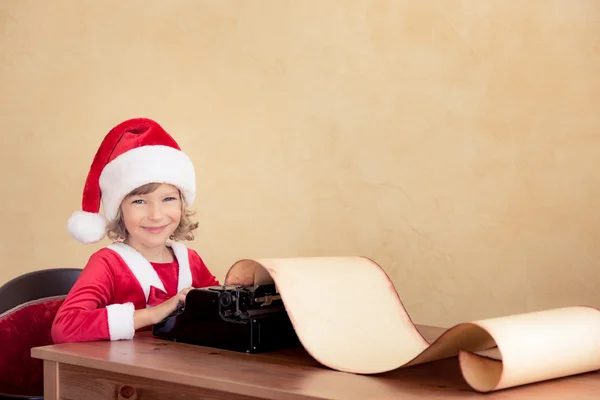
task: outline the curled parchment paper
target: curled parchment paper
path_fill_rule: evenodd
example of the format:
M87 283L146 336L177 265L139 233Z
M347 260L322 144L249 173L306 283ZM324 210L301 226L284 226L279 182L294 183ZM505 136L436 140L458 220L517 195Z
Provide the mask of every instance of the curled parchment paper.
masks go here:
M467 383L477 392L487 392L596 370L600 369L600 313L596 308L582 306L561 308L461 323L447 330L438 338L430 343L419 332L411 320L387 274L372 260L362 257L308 257L294 258L240 260L231 267L225 279L226 285L256 285L266 283L275 283L299 339L308 353L323 365L336 370L360 374L373 374L450 357L458 356L461 371Z

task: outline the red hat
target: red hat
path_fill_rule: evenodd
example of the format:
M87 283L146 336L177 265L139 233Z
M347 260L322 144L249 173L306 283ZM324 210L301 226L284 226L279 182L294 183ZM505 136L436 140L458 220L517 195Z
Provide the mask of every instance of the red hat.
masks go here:
M168 183L178 188L182 193L183 199L187 205L192 205L196 194L195 170L190 158L182 152L175 140L156 122L145 118L136 118L122 122L111 130L103 140L94 158L84 187L81 211L75 211L68 221L67 230L76 240L87 244L100 241L106 234L107 221L116 218L122 200L133 190L148 183ZM101 201L105 216L99 213Z

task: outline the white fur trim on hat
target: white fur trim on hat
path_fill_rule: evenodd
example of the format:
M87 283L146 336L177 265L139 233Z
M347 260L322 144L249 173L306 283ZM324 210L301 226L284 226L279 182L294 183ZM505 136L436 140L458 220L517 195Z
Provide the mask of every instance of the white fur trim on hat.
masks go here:
M183 198L187 205L191 205L195 198L196 192L195 171L192 161L184 152L168 146L157 145L153 146L144 146L132 149L119 156L105 166L101 174L99 181L102 194L102 202L104 213L107 219L111 220L115 218L122 201L127 194L138 187L154 182L171 184L181 190Z
M106 218L101 214L82 211L75 211L69 219L67 225L67 231L78 241L85 244L91 244L100 241L105 235L107 222Z

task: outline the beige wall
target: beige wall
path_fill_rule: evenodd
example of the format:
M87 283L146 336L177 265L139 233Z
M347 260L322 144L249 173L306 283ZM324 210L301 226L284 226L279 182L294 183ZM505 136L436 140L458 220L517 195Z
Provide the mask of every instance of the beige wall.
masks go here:
M447 325L463 320L573 304L600 306L599 246L600 142L600 2L579 0L537 1L353 1L343 0L283 1L41 1L7 0L0 2L0 63L1 195L0 283L27 271L55 267L83 267L90 253L104 244L85 246L72 241L64 229L68 216L80 206L80 195L90 162L105 132L119 121L136 116L154 117L172 133L197 164L199 195L195 208L201 225L193 246L220 278L238 258L359 254L374 258L390 274L408 310L417 322Z

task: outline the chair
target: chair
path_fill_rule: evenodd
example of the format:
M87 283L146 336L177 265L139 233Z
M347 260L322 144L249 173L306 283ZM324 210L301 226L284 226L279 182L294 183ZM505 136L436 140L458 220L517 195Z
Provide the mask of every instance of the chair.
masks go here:
M34 300L61 295L66 295L70 290L79 276L82 270L74 268L58 268L33 271L17 277L0 286L0 314L1 314L21 304Z
M58 309L81 273L82 269L68 268L57 268L30 272L12 279L0 287L0 342L3 348L0 358L0 400L9 399L43 400L43 361L31 358L30 353L32 347L52 344L51 333L51 326Z

